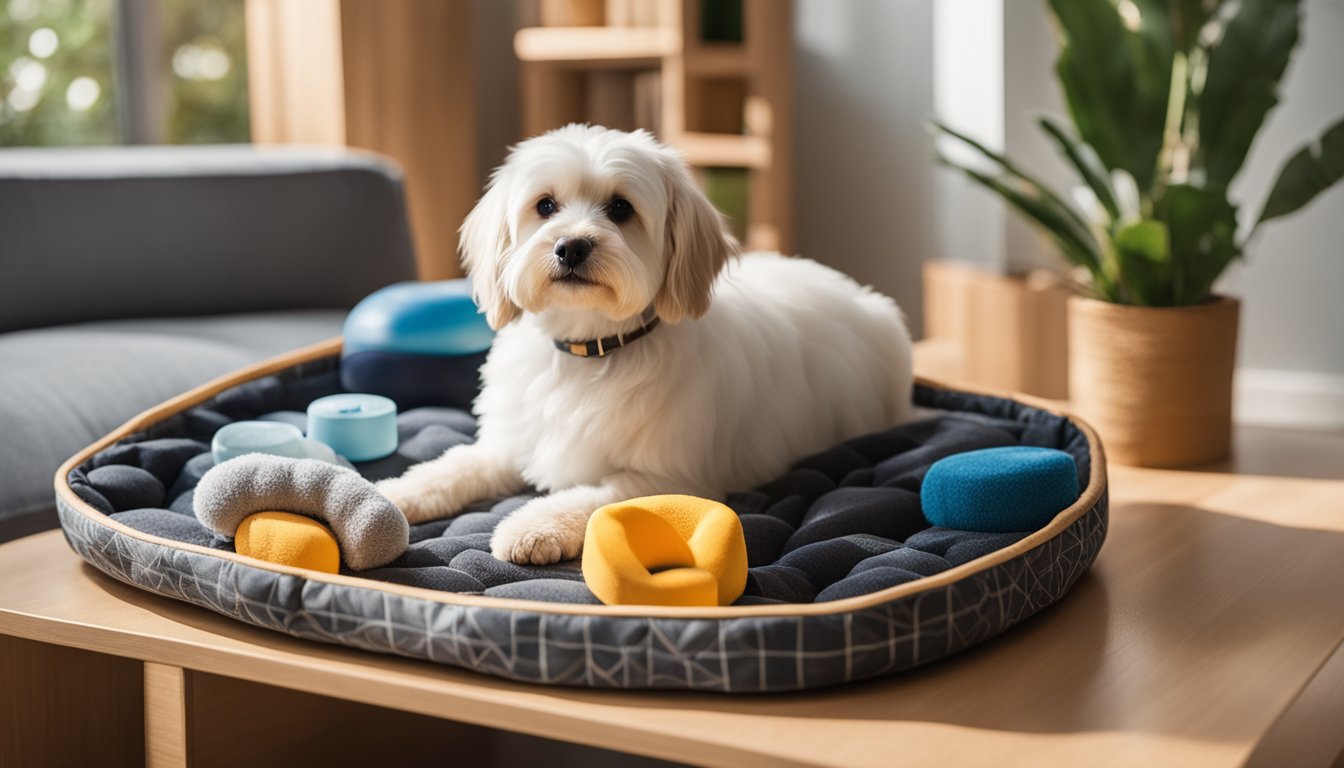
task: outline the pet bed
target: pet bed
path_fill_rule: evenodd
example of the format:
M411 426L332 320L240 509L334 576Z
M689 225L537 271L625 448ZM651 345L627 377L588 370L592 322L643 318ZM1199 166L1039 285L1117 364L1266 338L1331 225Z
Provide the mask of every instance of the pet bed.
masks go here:
M339 340L293 353L206 385L147 412L71 459L57 474L57 498L62 524L71 547L95 567L127 583L294 636L434 661L528 682L612 688L690 689L740 693L810 689L901 671L947 656L993 637L1061 598L1092 563L1106 535L1107 507L1104 457L1093 432L1081 422L1023 402L918 383L914 400L933 415L892 430L864 436L802 460L781 479L727 498L744 523L750 567L746 594L732 607L601 606L587 589L576 562L537 567L502 563L488 553L493 526L531 495L477 504L456 518L413 526L407 552L386 567L358 572L320 573L242 557L192 517L192 488L210 464L209 437L225 423L262 416L297 419L307 402L339 391ZM1081 496L1040 531L989 534L929 527L920 511L918 492L923 474L936 459L953 453L998 445L1033 445L1065 450L1077 463ZM474 436L471 415L451 408L423 407L400 413L398 453L356 467L369 479L387 478Z

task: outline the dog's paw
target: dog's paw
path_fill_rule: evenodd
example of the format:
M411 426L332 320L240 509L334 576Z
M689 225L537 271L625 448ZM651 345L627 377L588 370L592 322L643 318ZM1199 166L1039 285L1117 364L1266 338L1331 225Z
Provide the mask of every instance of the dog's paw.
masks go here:
M507 517L497 526L491 540L492 553L498 559L519 564L545 565L578 557L582 550L585 530L584 524L576 524L575 515L562 513L554 514L540 508L530 509L525 506Z
M415 524L456 515L463 507L454 499L452 494L433 484L417 478L404 476L381 481L375 484L378 491L392 502L406 517L409 523Z

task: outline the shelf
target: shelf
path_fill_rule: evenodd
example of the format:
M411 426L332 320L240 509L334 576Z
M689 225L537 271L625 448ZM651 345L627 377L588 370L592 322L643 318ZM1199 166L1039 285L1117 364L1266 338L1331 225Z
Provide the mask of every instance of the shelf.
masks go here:
M747 50L744 45L733 43L701 43L685 50L685 67L688 74L701 77L744 77L749 71Z
M521 61L588 68L601 67L620 69L636 69L660 66L662 58L676 53L680 48L680 41L672 30L659 27L536 27L520 29L515 35L514 44L515 53Z
M672 137L670 143L682 151L690 165L705 167L735 167L755 169L765 169L770 167L772 162L772 152L770 144L764 137L757 136L688 132Z
M735 232L753 247L788 250L793 247L792 65L794 32L792 3L781 0L745 0L739 34L702 35L706 14L720 10L702 0L521 0L536 8L540 26L519 30L513 40L524 88L523 133L534 135L571 122L587 122L628 129L642 127L656 132L662 141L679 150L703 181L710 178L705 169L744 171L746 210L733 212Z

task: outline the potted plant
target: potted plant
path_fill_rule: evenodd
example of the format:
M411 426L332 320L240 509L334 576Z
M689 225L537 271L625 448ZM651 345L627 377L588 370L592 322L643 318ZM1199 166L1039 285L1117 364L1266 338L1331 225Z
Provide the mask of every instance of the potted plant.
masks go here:
M1069 301L1070 394L1076 409L1099 429L1113 458L1128 464L1176 467L1224 458L1230 451L1232 389L1239 301L1213 293L1213 285L1265 222L1296 211L1344 175L1344 119L1288 158L1250 232L1238 233L1238 209L1227 193L1276 97L1277 87L1298 39L1300 0L1048 0L1061 42L1056 68L1073 126L1043 116L1038 124L1082 181L1067 197L1052 191L1002 155L937 122L934 130L969 149L967 161L941 154L940 159L998 195L1046 232L1079 277L1080 294Z

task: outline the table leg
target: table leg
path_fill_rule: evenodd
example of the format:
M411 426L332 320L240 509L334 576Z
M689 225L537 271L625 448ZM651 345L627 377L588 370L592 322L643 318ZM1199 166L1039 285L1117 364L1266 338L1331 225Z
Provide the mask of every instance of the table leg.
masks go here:
M149 768L181 768L188 765L191 745L191 671L175 666L146 662L144 668L145 765Z

